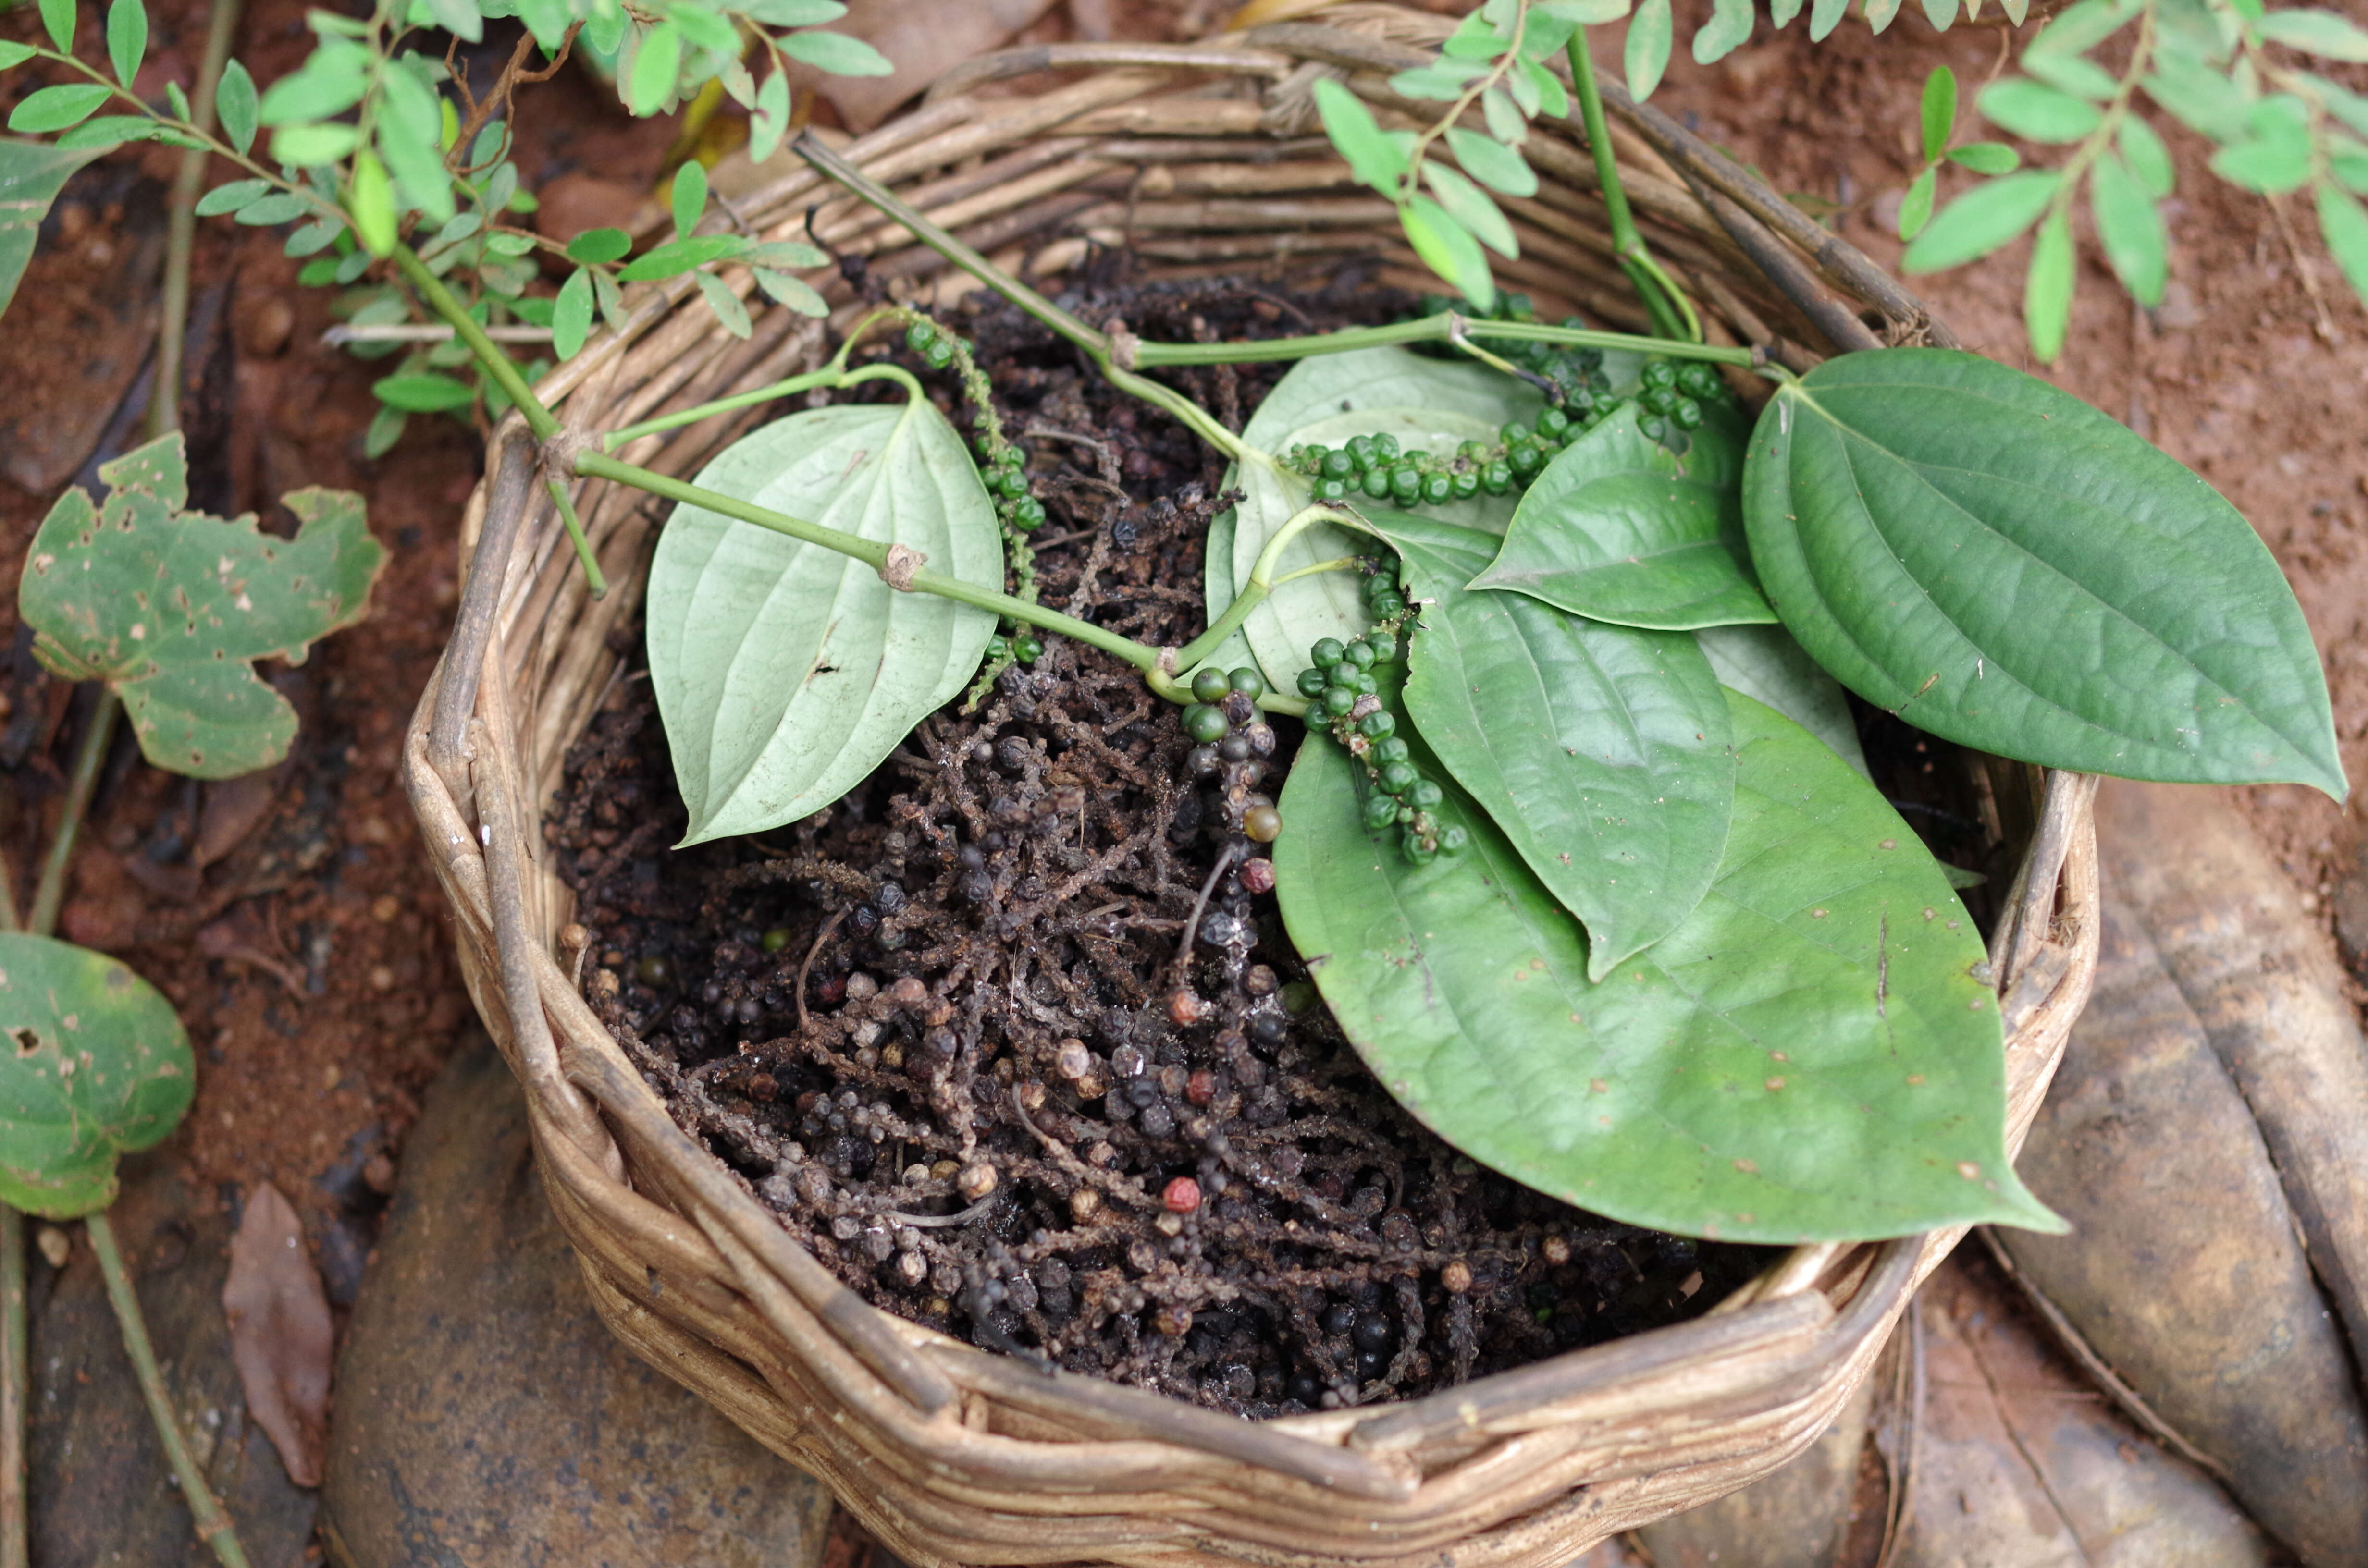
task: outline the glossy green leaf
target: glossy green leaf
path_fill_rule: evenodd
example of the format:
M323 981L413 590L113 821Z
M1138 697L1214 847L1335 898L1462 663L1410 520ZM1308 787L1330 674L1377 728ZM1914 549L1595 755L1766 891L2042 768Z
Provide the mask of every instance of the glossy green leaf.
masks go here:
M1957 108L1957 84L1953 71L1943 65L1935 67L1928 75L1920 98L1919 117L1924 159L1927 164L1937 162L1948 148Z
M1975 260L2011 242L2038 220L2055 195L2061 177L2056 170L2033 170L1989 180L1960 196L1941 211L1902 255L1902 269L1914 274L1942 269Z
M257 94L251 77L243 64L233 59L226 63L214 96L216 113L223 134L233 147L243 155L251 148L259 123Z
M568 258L580 264L594 265L615 262L631 252L632 238L625 231L616 228L596 228L580 233L568 243L564 253Z
M641 37L632 62L627 98L630 109L635 116L647 116L657 112L673 99L677 86L681 60L682 40L679 31L672 25L662 24L648 28Z
M2328 59L2354 63L2368 63L2368 30L2335 12L2318 9L2288 9L2265 12L2259 24L2261 34L2271 40Z
M2316 203L2323 240L2352 289L2364 301L2368 301L2368 212L2364 212L2360 202L2329 184L2322 183L2317 189Z
M2028 77L2013 77L1994 83L1980 94L1976 103L1984 115L2001 129L2032 141L2056 143L2077 142L2096 129L2102 118L2094 104Z
M778 40L784 51L791 57L828 74L848 76L880 76L893 74L894 64L866 41L848 35L825 31L804 31L787 34Z
M1913 241L1930 221L1937 186L1937 168L1928 166L1913 179L1901 199L1897 220L1897 233L1902 241Z
M1449 128L1444 137L1459 163L1475 180L1502 194L1520 199L1534 196L1540 187L1537 176L1517 151L1504 142L1460 128Z
M656 280L692 271L705 264L736 257L748 249L750 242L736 234L717 234L676 241L656 247L620 268L616 276L622 282Z
M828 315L828 302L812 286L794 277L760 266L751 267L752 274L758 286L769 298L801 314L816 319Z
M647 631L654 685L690 823L685 843L763 830L826 807L870 774L921 720L957 693L975 671L996 623L995 615L929 594L895 592L860 562L687 505L677 508L660 537L648 585ZM697 478L701 486L821 524L923 552L930 570L983 586L1002 583L1002 540L992 506L961 437L926 400L897 405L839 405L790 415L726 448Z
M57 131L78 123L91 116L111 95L111 89L100 84L83 83L58 85L40 88L27 96L12 109L6 125L9 131L31 134Z
M149 21L142 0L113 0L107 16L106 37L109 62L119 82L127 87L131 86L145 56L150 31Z
M1393 141L1383 132L1366 105L1343 85L1329 78L1318 78L1314 88L1315 100L1327 135L1360 182L1394 198L1407 169L1406 159Z
M1305 358L1291 369L1263 401L1243 430L1244 440L1262 452L1281 453L1297 445L1343 446L1352 436L1388 433L1404 447L1448 456L1466 438L1494 442L1506 422L1534 420L1543 402L1527 384L1481 365L1429 358L1403 347L1383 347ZM1275 690L1291 690L1315 641L1360 635L1371 623L1358 583L1347 574L1315 574L1282 585L1244 624L1246 644ZM1208 615L1213 619L1231 605L1268 541L1311 497L1306 480L1254 464L1229 473L1225 486L1241 488L1245 499L1213 524L1205 551ZM1371 540L1350 531L1321 524L1296 537L1281 553L1277 574L1372 550ZM1515 499L1484 496L1426 511L1460 526L1500 536L1513 518Z
M670 194L670 204L677 240L689 238L696 230L707 203L709 184L705 169L695 159L683 164L674 175Z
M1423 164L1423 177L1454 222L1489 248L1510 260L1519 258L1519 245L1509 222L1492 199L1474 181L1434 159Z
M2013 172L2020 165L2020 156L2011 146L1997 142L1976 142L1952 148L1945 155L1948 161L1983 176L1998 176Z
M2090 189L2091 210L2100 244L2122 284L2138 302L2150 308L2159 304L2167 280L2167 237L2153 200L2121 158L2106 151L2092 165Z
M1842 355L1778 392L1755 428L1745 473L1745 511L1754 560L1770 603L1818 663L1869 702L1942 738L2047 766L2170 782L2305 782L2340 799L2346 790L2317 651L2276 562L2243 517L2199 477L2088 404L2012 369L1959 351L1903 348Z
M590 331L594 303L590 275L580 267L571 274L558 293L552 319L553 354L563 361L574 358L581 349Z
M1714 63L1748 40L1755 22L1754 0L1713 0L1713 16L1695 32L1691 48L1694 60L1701 64Z
M1674 36L1670 0L1642 0L1631 17L1623 46L1623 69L1631 97L1640 103L1649 98L1666 71Z
M1739 415L1724 403L1713 403L1682 460L1639 431L1634 405L1627 403L1555 458L1522 495L1497 557L1469 586L1523 594L1578 615L1625 626L1669 630L1775 620L1750 572L1738 492L1747 432Z
M1493 310L1496 297L1493 278L1479 241L1437 202L1427 197L1414 196L1398 207L1402 228L1417 256L1431 271L1484 314Z
M72 52L76 23L77 0L39 0L39 8L45 28L55 46L62 52Z
M1694 634L1720 683L1772 709L1809 732L1861 775L1871 777L1846 693L1781 625L1736 625L1701 629Z
M301 664L313 642L359 619L385 554L364 526L361 498L348 493L310 488L283 497L302 526L292 540L257 532L252 515L227 521L188 511L182 437L176 431L99 468L109 493L102 507L77 487L60 497L36 535L20 585L19 615L36 631L34 650L47 666L70 679L103 679L118 693L144 754L154 766L198 778L230 778L274 764L285 755L298 721L288 701L256 676L252 661L268 657Z
M1941 870L1875 791L1800 729L1747 699L1729 700L1738 761L1735 812L1713 888L1677 930L1595 985L1586 980L1586 939L1483 815L1453 791L1440 813L1465 824L1472 846L1417 868L1362 830L1356 776L1340 747L1315 741L1303 746L1281 801L1286 829L1272 849L1284 922L1325 999L1363 1059L1407 1109L1466 1154L1541 1191L1620 1221L1682 1233L1775 1244L1901 1235L1978 1220L2061 1229L2016 1180L2004 1152L2004 1061L1995 997L1973 974L1986 955Z
M63 149L36 142L0 141L0 313L5 313L38 242L40 226L65 182L75 171L99 154L97 149Z
M52 1221L73 1220L106 1208L117 1195L117 1159L161 1142L183 1119L193 1096L193 1058L184 1028L167 999L114 958L46 937L13 932L0 934L0 1031L10 1043L0 1051L0 1201Z
M717 320L734 335L745 339L752 335L753 324L746 306L734 291L711 273L702 271L695 275L695 280L704 301Z
M2076 286L2076 257L2068 214L2059 209L2044 221L2036 235L2027 271L2024 307L2026 327L2032 354L2041 363L2052 363L2060 353L2068 325L2069 312Z
M1518 595L1470 592L1462 586L1490 562L1493 537L1397 512L1367 513L1400 554L1402 580L1426 603L1410 648L1404 709L1427 745L1467 794L1483 803L1537 880L1587 928L1589 980L1664 937L1699 903L1718 865L1736 783L1725 699L1699 645L1688 635L1604 625Z

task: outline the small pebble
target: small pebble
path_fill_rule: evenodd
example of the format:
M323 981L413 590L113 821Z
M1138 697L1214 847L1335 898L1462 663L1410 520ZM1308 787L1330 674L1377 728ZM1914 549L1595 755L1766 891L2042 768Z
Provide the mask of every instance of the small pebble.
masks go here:
M63 1268L68 1261L72 1251L71 1238L65 1231L56 1225L46 1225L40 1226L36 1233L37 1245L42 1256L52 1268Z

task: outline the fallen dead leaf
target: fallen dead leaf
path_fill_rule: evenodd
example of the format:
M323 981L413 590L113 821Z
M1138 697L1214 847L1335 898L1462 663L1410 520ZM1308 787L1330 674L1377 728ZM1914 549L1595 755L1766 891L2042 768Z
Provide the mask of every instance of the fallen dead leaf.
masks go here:
M222 1295L233 1352L249 1411L270 1437L291 1480L301 1486L318 1486L323 1476L334 1329L321 1279L303 1245L300 1221L286 1199L268 1181L252 1188L231 1247L230 1269Z
M828 29L864 39L896 66L892 74L882 76L833 76L801 66L791 71L792 88L817 92L834 105L850 128L863 131L883 120L899 104L925 89L948 69L1000 47L1048 10L1052 0L851 0L847 14Z

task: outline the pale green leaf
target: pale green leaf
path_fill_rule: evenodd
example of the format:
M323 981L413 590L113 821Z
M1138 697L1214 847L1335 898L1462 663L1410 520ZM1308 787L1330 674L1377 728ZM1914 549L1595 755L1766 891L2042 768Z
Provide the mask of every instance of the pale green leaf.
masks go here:
M2109 152L2100 154L2092 166L2089 194L2098 237L2110 264L2132 297L2149 309L2159 304L2167 279L2167 237L2154 202L2120 157Z
M1935 198L1938 170L1928 166L1912 180L1901 201L1897 222L1897 233L1903 242L1913 241L1930 221Z
M1749 39L1755 21L1754 0L1713 0L1713 15L1696 32L1691 44L1693 57L1698 63L1714 63Z
M1630 94L1639 103L1648 99L1660 82L1667 66L1673 41L1673 26L1670 0L1642 0L1631 17L1623 48L1623 68Z
M1508 259L1519 258L1519 244L1509 222L1485 191L1457 171L1434 160L1425 162L1422 175L1449 216L1464 230Z
M680 68L682 41L678 28L663 24L648 28L640 38L632 65L627 102L632 113L640 117L654 114L672 101L677 90Z
M2036 222L2054 197L2061 177L2054 169L2011 174L1979 185L1952 200L1911 244L1902 256L1902 269L1913 273L1939 270L1974 260L2009 243Z
M119 82L130 88L145 56L150 30L148 18L142 0L113 0L107 16L106 36L109 62Z
M70 53L73 50L77 13L77 0L39 0L39 8L45 28L58 51Z
M2258 21L2260 34L2271 40L2328 59L2352 63L2368 63L2368 30L2333 11L2316 9L2267 10Z
M720 323L735 336L746 339L751 335L753 325L746 306L734 291L710 272L701 271L696 274L695 281L706 304Z
M1399 207L1401 225L1413 249L1427 267L1484 314L1494 309L1496 292L1493 278L1478 240L1440 206L1428 197L1414 196Z
M1847 13L1849 8L1849 0L1812 0L1810 28L1810 36L1813 42L1820 42L1827 37Z
M2076 284L2076 259L2068 213L2060 210L2050 214L2038 229L2026 276L2024 308L2026 328L2033 355L2041 363L2051 363L2061 353Z
M2168 149L2158 134L2135 112L2123 119L2117 142L2122 157L2146 194L2157 199L2170 196L2175 188L2175 166Z
M258 100L251 76L242 63L233 59L225 66L215 93L216 113L223 134L234 150L243 154L250 149L258 127Z
M65 182L75 171L99 154L97 149L63 149L36 142L0 141L0 313L5 313L38 243L40 226Z
M1995 176L2013 172L2020 165L2020 156L2012 147L1998 142L1975 142L1954 147L1946 153L1946 160L1977 174Z
M1382 131L1367 106L1342 84L1328 78L1317 78L1314 87L1315 101L1329 139L1360 182L1394 199L1408 166L1406 157Z
M828 315L828 304L822 295L803 280L762 266L751 266L752 275L761 290L777 302L810 318L820 319Z
M2351 287L2363 301L2368 301L2368 217L2359 201L2328 183L2321 183L2316 192L2317 208L2323 241Z
M678 167L673 177L670 195L670 202L676 237L679 240L690 237L695 233L707 203L709 184L705 169L694 159Z
M779 40L784 51L793 58L828 74L849 76L875 76L892 74L894 64L869 43L848 35L825 31L803 31L787 34Z
M1501 194L1517 198L1533 197L1539 188L1538 177L1519 153L1503 142L1460 128L1451 128L1444 133L1448 145L1463 169L1478 181Z
M789 126L791 105L790 90L786 76L778 70L769 74L758 90L754 112L751 118L748 155L752 162L761 163L771 157Z
M1980 111L2001 129L2032 141L2056 143L2077 142L2096 129L2101 118L2096 107L2048 85L2019 76L1997 82L1983 90L1976 101Z
M56 131L76 125L95 113L111 96L111 89L100 84L74 82L39 88L18 102L10 113L6 127L12 131L33 134Z
M553 355L562 361L572 358L581 350L590 330L594 302L590 276L582 267L573 271L559 291L552 316Z
M737 257L750 248L750 242L737 234L713 234L676 241L655 248L618 270L618 278L624 282L656 280L689 272L707 264Z

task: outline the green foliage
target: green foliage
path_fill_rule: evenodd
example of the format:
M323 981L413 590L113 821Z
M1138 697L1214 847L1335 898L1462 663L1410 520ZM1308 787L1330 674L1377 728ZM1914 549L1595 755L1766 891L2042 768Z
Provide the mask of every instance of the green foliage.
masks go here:
M0 314L5 312L36 246L40 224L68 176L97 154L98 149L64 149L31 142L0 141Z
M1870 702L1941 737L2052 767L2182 782L2294 781L2342 798L2346 788L2313 642L2282 573L2248 522L2203 482L2108 416L2023 373L1953 350L1897 349L1842 356L1778 390L1753 434L1744 481L1745 517L1759 579L1785 624L1822 665Z
M251 516L229 522L188 511L183 439L176 431L101 467L109 492L102 507L77 487L60 497L35 537L20 585L19 614L35 631L34 652L48 667L67 678L104 680L120 695L145 756L156 766L201 778L231 778L271 765L284 756L298 722L292 707L256 675L252 661L268 656L300 664L313 641L360 618L384 555L364 526L359 496L310 488L284 498L302 526L292 540L259 534Z
M1780 624L1740 624L1700 629L1694 636L1721 684L1775 710L1809 732L1862 776L1870 774L1845 692Z
M0 1201L50 1220L72 1220L106 1208L116 1197L118 1158L162 1142L187 1113L193 1093L193 1060L186 1034L167 999L115 959L47 937L14 932L0 934Z
M871 568L824 549L686 505L669 518L651 568L646 620L653 683L691 824L685 843L768 828L825 808L868 775L922 718L955 695L976 668L996 624L994 615L932 596L894 591ZM698 477L700 486L922 552L934 569L972 583L1000 583L1004 560L993 507L957 433L924 397L898 405L842 405L791 415L732 445Z
M1931 218L1941 167L1948 163L1992 175L2009 173L2019 165L2020 158L2011 147L1992 141L1952 145L1958 99L1956 78L1950 67L1938 66L1929 74L1921 99L1919 114L1923 166L1911 182L1902 200L1896 228L1902 241L1915 241Z
M1975 1220L2060 1228L2016 1182L2003 1149L2003 1063L1995 999L1972 972L1985 954L1946 878L1875 791L1795 725L1741 698L1730 699L1737 767L1734 820L1713 889L1669 937L1590 983L1585 937L1471 799L1452 791L1440 809L1470 834L1466 854L1418 866L1380 851L1361 823L1353 774L1338 745L1304 744L1280 803L1288 828L1273 850L1285 926L1329 1006L1370 1067L1414 1114L1467 1154L1543 1191L1630 1223L1770 1243L1899 1234Z

